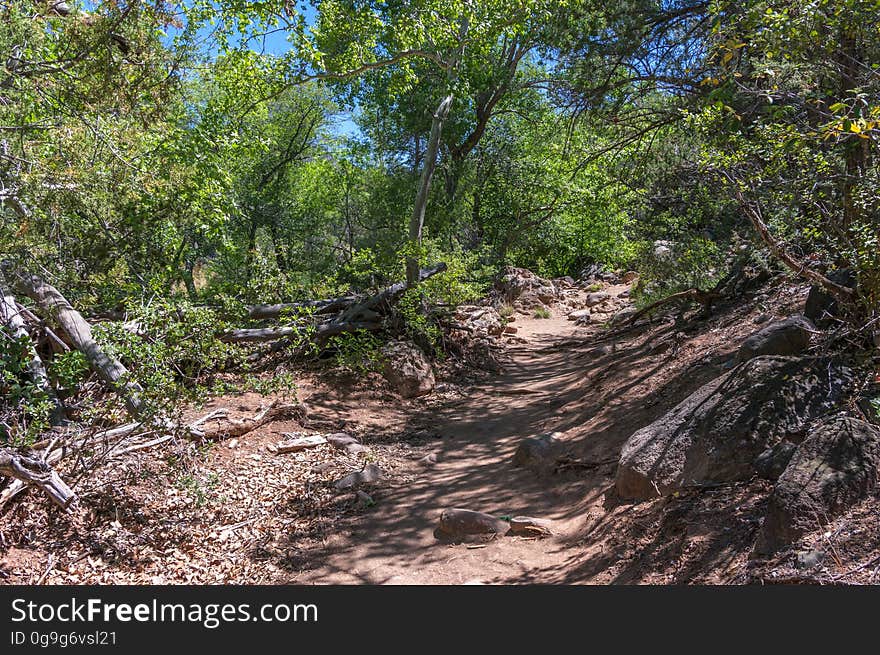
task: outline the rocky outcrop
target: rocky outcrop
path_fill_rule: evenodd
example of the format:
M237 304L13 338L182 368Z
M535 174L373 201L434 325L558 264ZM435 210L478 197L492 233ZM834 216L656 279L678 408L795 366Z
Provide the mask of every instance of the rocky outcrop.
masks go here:
M514 267L507 267L503 276L495 286L504 301L515 306L530 309L555 303L561 296L560 291L552 281L540 277L531 271Z
M854 380L853 372L829 358L803 358L762 356L749 361L702 387L661 418L633 434L623 447L614 487L622 498L643 499L670 494L683 488L748 479L757 473L756 460L783 441L798 441L812 421L835 409Z
M403 398L410 398L420 396L431 392L435 385L435 379L431 365L424 352L411 342L402 341L388 343L382 350L385 360L383 371L384 376L395 388Z
M455 317L473 334L482 335L498 336L502 334L505 328L506 322L495 308L491 307L475 306L461 306L456 309Z
M771 495L765 519L755 547L755 554L769 554L792 543L805 534L817 529L868 495L877 485L880 468L880 430L866 422L852 418L839 416L821 422L812 429L807 437L797 448L787 467L778 480Z
M809 347L811 335L816 328L808 319L802 316L796 316L771 323L754 333L744 341L737 353L737 360L742 362L761 355L796 355L803 352Z

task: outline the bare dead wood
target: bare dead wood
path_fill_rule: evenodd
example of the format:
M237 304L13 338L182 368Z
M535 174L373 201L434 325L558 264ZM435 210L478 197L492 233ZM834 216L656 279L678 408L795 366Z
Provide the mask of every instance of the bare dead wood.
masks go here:
M248 318L255 320L261 320L277 318L283 313L304 309L311 310L313 314L320 315L331 314L342 310L360 300L363 296L349 295L336 298L298 302L294 303L262 304L253 305L248 308Z
M70 346L66 343L43 321L29 310L16 302L16 306L23 316L37 324L46 335L52 343L54 352L70 352Z
M282 340L295 335L307 335L319 340L347 332L355 332L360 330L375 331L381 329L381 323L368 321L343 322L326 322L314 327L285 327L263 328L245 328L232 330L221 335L220 340L227 343L258 343Z
M23 486L32 485L39 487L57 505L65 510L72 504L76 497L72 489L65 483L54 469L45 461L25 456L4 448L0 453L0 474L13 478L22 482Z
M302 332L303 328L291 327L273 327L271 328L244 328L231 330L221 335L220 340L226 343L257 343L282 339Z
M277 454L284 454L297 452L329 443L326 438L320 435L316 435L297 437L289 433L282 433L289 438L284 441L279 442L272 447L272 451Z
M306 412L304 406L300 404L279 404L274 402L252 418L230 420L224 425L216 425L210 428L192 427L186 433L191 438L196 438L208 440L214 440L233 437L239 437L252 431L272 421L283 419L296 418L301 420L306 418Z
M346 310L342 314L335 322L340 324L358 320L366 310L376 311L381 314L381 309L392 305L409 287L408 282L402 281L390 286L360 303L353 305ZM423 282L432 277L447 270L447 263L441 262L433 266L418 271L418 279L419 283Z
M64 408L51 385L46 370L27 329L14 297L5 287L4 280L0 279L0 328L4 329L14 339L24 341L28 350L29 360L27 368L28 376L33 384L49 398L53 405L51 420L52 425L63 424L65 416Z
M705 306L709 306L713 302L721 297L719 293L712 291L702 291L696 288L692 288L684 291L679 292L658 300L639 310L622 323L622 327L630 325L643 316L663 306L682 300L688 300L698 302Z
M35 275L19 272L14 274L14 284L19 291L30 298L60 326L75 348L84 354L90 366L104 382L111 386L123 399L130 415L135 418L143 416L147 410L143 395L143 389L137 382L131 379L128 371L122 363L107 354L94 340L90 325L56 288Z
M771 253L785 264L798 276L824 289L842 305L849 305L854 301L855 290L851 288L838 284L811 268L804 262L798 259L787 250L782 243L773 236L763 218L760 205L747 201L737 181L728 173L723 174L731 184L735 197L740 208L746 215Z
M220 340L227 343L259 343L271 341L280 342L294 336L305 336L320 341L335 335L363 330L374 331L381 329L381 317L385 310L392 305L408 288L407 282L398 282L369 297L351 296L300 303L271 305L255 305L250 308L249 317L254 318L270 318L278 315L287 308L311 306L319 308L321 314L342 310L339 316L316 325L307 325L233 329L219 336ZM422 282L446 270L448 266L442 262L419 271L419 281Z

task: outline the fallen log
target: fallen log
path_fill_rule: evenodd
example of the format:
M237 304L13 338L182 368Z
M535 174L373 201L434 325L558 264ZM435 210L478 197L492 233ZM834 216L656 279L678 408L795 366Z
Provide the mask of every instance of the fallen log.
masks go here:
M352 295L337 298L296 303L254 305L249 308L249 317L256 319L277 317L287 309L310 307L317 308L316 314L327 314L337 311L342 311L339 316L313 326L284 326L260 328L242 328L230 330L219 336L220 340L227 343L260 343L270 341L279 341L297 335L308 336L319 341L338 334L362 330L375 331L381 329L381 316L384 309L391 306L408 288L407 282L398 282L367 298ZM422 269L419 274L419 282L423 282L447 269L447 265L442 262L431 267Z
M103 351L94 339L90 325L56 288L35 275L24 273L16 273L13 279L18 291L30 298L59 325L75 348L84 354L91 368L122 397L129 413L135 418L143 417L147 408L143 396L143 389L137 382L130 379L129 373L123 364Z
M369 321L362 321L343 323L329 321L310 328L300 327L246 328L232 330L220 336L220 340L227 343L257 343L280 340L299 334L308 335L318 340L326 339L331 336L347 332L355 332L360 330L375 331L381 329L381 323Z
M368 298L362 302L351 306L342 313L335 322L340 324L354 321L360 318L367 310L378 311L378 308L390 306L395 301L411 286L406 281L393 284L382 291ZM423 282L432 277L447 270L447 263L441 262L433 266L420 270L418 276L418 283Z
M47 462L26 456L5 449L0 451L0 474L17 479L25 486L32 485L39 487L57 505L65 510L72 504L76 497L73 491L52 468Z
M304 419L306 415L305 407L301 404L279 404L274 402L252 418L230 420L224 425L217 425L203 429L200 425L208 422L205 418L187 426L187 437L210 440L242 436L272 421L284 418L293 418Z
M27 368L28 376L35 387L44 393L49 399L53 406L50 418L52 425L60 425L64 423L65 417L65 410L51 385L44 365L30 336L13 295L7 291L2 279L0 279L0 327L6 330L11 337L24 343L28 350L29 361Z
M300 333L304 329L296 327L273 327L271 328L244 328L231 330L221 335L220 340L226 343L256 343L277 340Z
M294 311L302 309L311 309L313 314L319 315L330 314L342 310L360 300L362 296L350 295L336 298L289 303L269 304L260 304L249 306L248 311L248 318L255 320L261 320L277 318L286 311Z
M643 316L665 305L681 300L686 300L698 302L705 307L710 307L712 303L720 298L721 294L714 291L705 292L696 288L692 288L687 290L676 293L658 300L644 307L625 320L622 327L630 326L637 320Z

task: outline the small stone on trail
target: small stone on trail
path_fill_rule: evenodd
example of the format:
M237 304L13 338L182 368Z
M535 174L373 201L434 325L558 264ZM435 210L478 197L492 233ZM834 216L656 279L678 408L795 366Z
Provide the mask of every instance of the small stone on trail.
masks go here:
M364 484L372 484L378 482L383 477L384 473L377 465L370 463L365 466L363 470L353 472L343 477L333 485L339 491L352 489Z
M369 507L375 504L375 502L371 496L365 492L359 490L356 495L359 504L366 507Z
M553 534L552 525L552 521L524 516L512 517L510 524L510 534L521 536L548 536Z
M505 521L485 513L459 508L445 509L441 514L438 526L434 533L436 538L440 540L458 540L468 537L494 535L504 535L509 529L509 524Z
M517 448L513 458L514 466L527 468L541 475L552 473L557 463L564 443L559 439L561 433L546 433L537 436L524 439Z
M334 449L342 450L349 454L354 455L369 449L360 443L356 438L346 433L336 433L327 435L326 440Z

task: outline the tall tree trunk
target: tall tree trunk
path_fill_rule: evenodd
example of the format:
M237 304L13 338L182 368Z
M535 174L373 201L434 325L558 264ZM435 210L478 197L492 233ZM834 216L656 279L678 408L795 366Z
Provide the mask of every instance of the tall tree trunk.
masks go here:
M424 157L424 162L413 212L409 225L409 235L410 247L416 252L421 243L425 212L432 179L435 170L442 129L444 124L448 117L454 97L451 92L442 100L434 114L429 139ZM419 261L415 255L411 253L406 262L406 277L408 286L414 286L418 283L419 273Z

